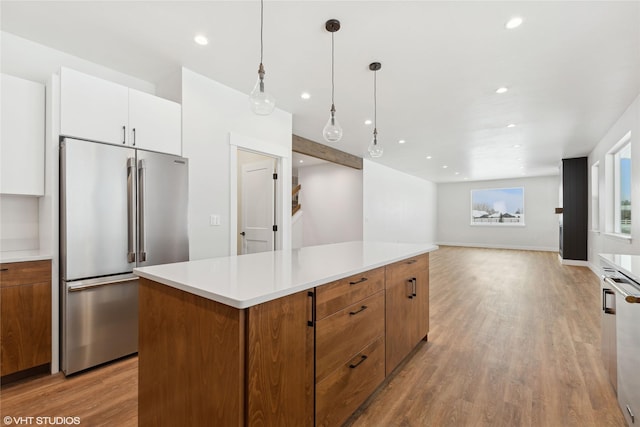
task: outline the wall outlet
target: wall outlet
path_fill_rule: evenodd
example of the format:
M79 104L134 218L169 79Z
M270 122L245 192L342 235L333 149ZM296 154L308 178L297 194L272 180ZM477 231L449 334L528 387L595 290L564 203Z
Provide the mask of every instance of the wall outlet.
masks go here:
M220 215L211 214L210 217L210 226L220 226L221 224L221 220Z

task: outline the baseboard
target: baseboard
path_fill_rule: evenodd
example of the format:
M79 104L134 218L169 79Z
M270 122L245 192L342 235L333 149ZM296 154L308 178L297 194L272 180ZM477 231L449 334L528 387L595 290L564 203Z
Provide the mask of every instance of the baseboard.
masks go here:
M553 252L558 252L558 248L556 247L525 246L513 245L488 244L478 243L472 243L450 242L437 242L436 245L449 246L456 246L465 247L482 248L497 249L520 250L540 251Z
M560 260L562 265L575 266L580 266L589 267L589 265L588 261L579 260L561 259Z

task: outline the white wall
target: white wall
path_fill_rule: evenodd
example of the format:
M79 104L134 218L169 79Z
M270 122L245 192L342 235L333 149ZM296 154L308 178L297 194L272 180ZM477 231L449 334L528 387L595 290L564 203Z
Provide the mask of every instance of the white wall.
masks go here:
M39 249L39 213L38 198L30 196L4 195L0 195L0 251L13 251Z
M435 243L436 239L436 216L437 188L435 184L424 179L418 178L365 159L363 173L363 213L364 219L363 240L370 241L404 242L408 243L421 242Z
M298 167L298 182L301 186L299 200L304 217L303 222L303 235L302 246L309 246L358 240L362 240L363 232L363 200L362 196L363 182L363 171L332 163L327 163L305 167Z
M605 135L589 155L589 194L591 194L591 166L599 162L599 225L598 230L590 229L588 237L588 261L592 269L599 271L598 253L613 253L640 254L640 166L640 116L640 94ZM631 232L632 240L625 240L606 234L607 210L610 217L612 209L608 209L608 205L613 205L613 194L607 190L605 181L606 167L605 156L622 137L631 130L632 184L632 219ZM591 204L589 203L589 224L591 228L593 214Z
M259 116L252 113L249 108L247 99L248 95L225 86L208 78L183 68L182 73L182 95L183 155L189 159L189 224L190 258L195 259L229 255L231 224L236 222L235 216L232 222L230 201L231 197L230 133L240 134L263 141L282 148L290 153L292 138L292 117L290 113L277 109L269 116ZM209 226L209 218L211 214L221 215L221 226ZM290 206L290 164L288 173L283 174L283 179L288 181L288 202ZM290 227L290 223L282 227Z
M451 245L556 251L559 249L559 237L558 216L553 212L558 202L559 176L536 177L517 179L438 184L438 244ZM471 226L470 221L471 189L504 188L508 187L524 187L525 226Z

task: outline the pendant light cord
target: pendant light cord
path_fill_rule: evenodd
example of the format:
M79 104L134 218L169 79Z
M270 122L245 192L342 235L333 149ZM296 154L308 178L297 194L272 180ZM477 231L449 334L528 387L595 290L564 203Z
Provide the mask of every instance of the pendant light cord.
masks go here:
M331 65L332 64L331 74L332 78L332 105L334 105L334 89L335 85L334 80L334 63L335 59L334 52L334 34L332 31L331 35L332 57Z
M378 128L377 127L377 71L374 71L374 129Z
M260 14L260 20L261 24L260 29L260 62L262 65L263 59L263 0L261 0L260 5L261 3Z

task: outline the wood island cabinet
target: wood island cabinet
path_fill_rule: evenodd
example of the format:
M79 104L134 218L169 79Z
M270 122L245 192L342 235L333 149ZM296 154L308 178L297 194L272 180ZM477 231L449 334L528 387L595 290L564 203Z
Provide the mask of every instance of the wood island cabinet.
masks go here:
M321 286L316 288L317 297L316 326L316 425L321 426L341 425L373 392L384 379L384 338L385 328L384 267Z
M394 369L427 336L429 325L429 258L427 253L298 292L240 309L144 278L140 278L139 381L139 426L205 425L236 426L340 426L367 400Z
M139 292L140 315L139 338L139 426L176 426L181 425L204 426L241 426L246 425L313 426L313 359L314 355L312 313L313 296L304 291L244 309L238 309L180 290L141 278Z
M390 374L421 340L427 337L429 325L429 261L428 254L426 254L389 265L386 269L386 375Z
M0 374L4 376L51 363L51 260L42 261L7 263L0 264Z

